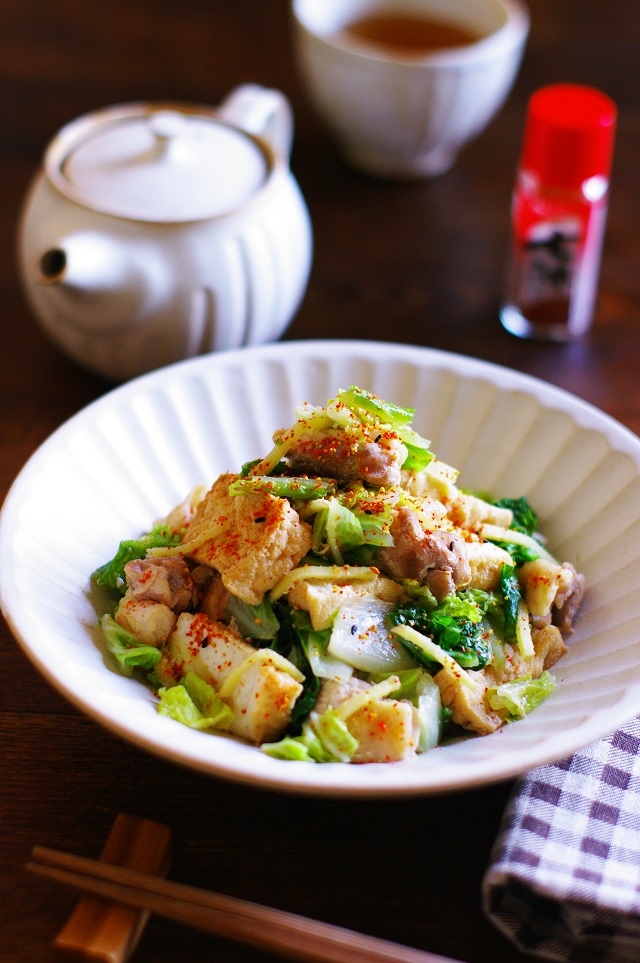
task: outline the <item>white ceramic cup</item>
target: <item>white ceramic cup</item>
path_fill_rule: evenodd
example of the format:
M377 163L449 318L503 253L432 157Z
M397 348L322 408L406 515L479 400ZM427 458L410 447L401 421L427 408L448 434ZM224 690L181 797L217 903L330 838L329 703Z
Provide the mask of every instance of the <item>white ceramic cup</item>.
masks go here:
M521 0L293 0L294 39L300 71L315 109L338 140L347 162L368 173L385 177L426 177L441 174L452 166L462 145L479 134L502 106L511 89L520 64L529 30L529 14ZM364 16L382 12L427 17L466 29L479 36L477 43L420 53L396 52L350 36L343 29Z

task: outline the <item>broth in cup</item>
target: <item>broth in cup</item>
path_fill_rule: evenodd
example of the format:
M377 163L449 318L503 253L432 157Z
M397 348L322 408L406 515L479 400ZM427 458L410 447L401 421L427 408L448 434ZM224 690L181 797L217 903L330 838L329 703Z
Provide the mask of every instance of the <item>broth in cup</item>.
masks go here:
M360 18L346 26L343 31L347 36L357 38L395 54L419 55L443 49L475 43L480 39L480 33L443 21L409 14L405 15L382 11Z

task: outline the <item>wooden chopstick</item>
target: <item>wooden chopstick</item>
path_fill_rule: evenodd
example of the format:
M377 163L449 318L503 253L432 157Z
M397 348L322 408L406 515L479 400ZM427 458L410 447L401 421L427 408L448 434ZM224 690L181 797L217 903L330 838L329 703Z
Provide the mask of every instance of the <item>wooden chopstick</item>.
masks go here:
M460 963L454 960L255 903L155 877L129 869L43 847L35 846L27 870L127 905L135 906L208 932L293 959L313 963Z

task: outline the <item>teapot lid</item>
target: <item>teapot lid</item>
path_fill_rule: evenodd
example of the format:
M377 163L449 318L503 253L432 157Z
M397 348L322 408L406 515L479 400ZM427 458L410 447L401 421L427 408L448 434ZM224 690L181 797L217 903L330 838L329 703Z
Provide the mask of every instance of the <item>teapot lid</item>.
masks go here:
M44 163L49 177L64 194L95 210L125 218L157 222L182 222L203 219L232 212L254 195L267 181L272 164L267 149L250 134L221 120L213 111L181 105L132 104L87 114L63 128L48 150Z

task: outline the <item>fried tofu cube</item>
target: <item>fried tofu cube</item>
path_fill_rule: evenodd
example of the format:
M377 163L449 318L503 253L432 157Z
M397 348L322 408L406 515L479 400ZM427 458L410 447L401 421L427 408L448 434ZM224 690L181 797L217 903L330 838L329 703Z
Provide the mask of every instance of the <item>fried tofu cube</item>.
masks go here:
M257 650L242 639L234 629L220 622L215 622L202 613L196 615L184 613L179 616L175 631L171 635L157 671L161 679L168 684L176 684L188 670L192 670L217 690L234 712L233 722L227 731L256 744L278 738L289 723L293 707L302 690L299 671L291 664L289 673L281 668L287 661L268 650ZM234 683L227 695L224 687L230 683Z
M513 562L509 553L504 549L494 543L469 541L466 545L467 558L471 572L470 587L488 591L494 591L499 584L501 570L503 565L511 566Z
M513 513L510 509L494 505L476 496L466 493L458 492L448 513L450 520L457 526L470 531L479 531L483 524L491 524L508 529L513 519Z
M234 721L230 729L234 734L258 745L278 739L289 724L293 707L302 690L302 685L292 676L281 670L275 662L261 661L253 664L242 675L236 686L226 699L234 713Z
M238 495L228 495L229 485L239 476L226 473L219 478L199 505L186 537L185 550L192 558L219 571L225 586L230 592L249 604L259 604L265 593L273 588L283 576L293 569L311 548L311 526L302 520L286 499L265 493L250 493Z
M143 644L159 647L166 641L176 624L176 615L169 606L163 603L148 599L138 599L126 594L120 601L114 616L116 622L133 635Z
M434 679L439 688L442 704L452 711L452 721L458 725L483 735L493 732L503 724L502 718L485 703L485 696L488 684L482 672L471 673L475 683L473 687L460 683L460 673L457 673L448 666L444 666L440 671L435 674Z
M488 680L490 685L498 685L528 675L535 679L539 677L544 670L551 668L566 651L566 647L560 631L556 626L547 625L541 628L532 628L532 638L534 653L533 658L525 659L517 649L508 644L504 646L506 658L503 666L499 668L492 664L486 668L483 673Z
M415 756L419 738L414 708L409 702L391 699L376 699L350 716L347 721L347 727L358 743L358 747L352 758L353 763L386 762L401 761Z
M196 614L182 613L178 618L176 625L165 646L161 662L157 672L163 681L176 683L191 669L218 691L228 675L256 650L249 643L245 642L236 630L229 626L213 620L203 613Z
M415 756L419 740L419 725L414 707L409 702L390 699L374 699L347 717L346 726L358 743L358 747L350 761L356 763L401 761ZM353 677L347 681L328 680L324 683L314 710L319 714L330 708L335 708L349 697L370 687L370 683Z

